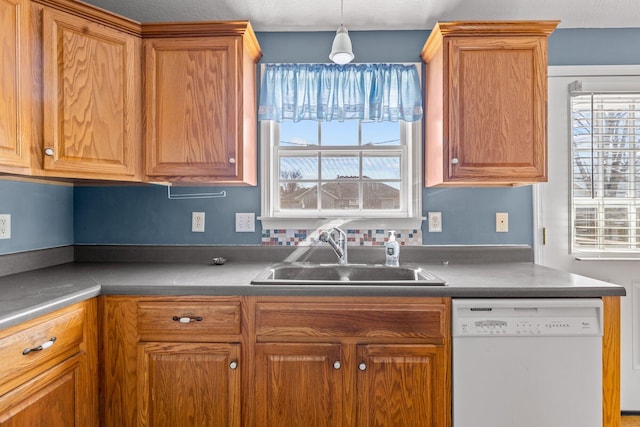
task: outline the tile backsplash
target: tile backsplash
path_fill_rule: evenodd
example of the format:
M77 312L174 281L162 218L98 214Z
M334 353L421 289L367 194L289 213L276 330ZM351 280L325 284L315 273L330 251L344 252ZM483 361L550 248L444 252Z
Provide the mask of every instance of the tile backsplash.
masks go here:
M261 240L263 246L297 246L305 241L314 242L318 238L312 234L317 230L291 229L275 229L273 230L263 230ZM346 229L348 244L350 246L383 246L387 238L388 234L387 230L381 229L366 230L356 229ZM418 246L422 245L422 231L419 229L411 230L396 230L396 239L402 246Z

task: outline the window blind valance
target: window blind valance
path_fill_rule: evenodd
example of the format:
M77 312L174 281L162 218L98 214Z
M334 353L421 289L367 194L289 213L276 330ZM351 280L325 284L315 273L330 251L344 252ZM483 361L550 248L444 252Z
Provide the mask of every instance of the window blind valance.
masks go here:
M349 119L356 119L364 121L396 121L401 120L409 122L420 120L423 114L422 103L422 94L418 72L415 65L393 64L267 64L264 70L261 88L258 115L258 120L272 120L278 122L289 120L343 121Z

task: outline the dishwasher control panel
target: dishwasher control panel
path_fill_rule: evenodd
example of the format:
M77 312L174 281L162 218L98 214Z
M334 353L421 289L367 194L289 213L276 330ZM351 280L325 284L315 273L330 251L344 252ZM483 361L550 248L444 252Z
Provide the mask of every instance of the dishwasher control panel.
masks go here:
M464 305L454 304L453 323L453 336L598 336L602 336L602 309L600 300L583 300L581 306L577 306L575 302L562 300L544 304L543 301L528 300L528 307L523 301L515 300L509 305L505 305L507 300L480 300L476 303L464 302ZM591 305L585 301L595 301Z
M457 319L458 335L500 335L504 336L525 335L586 335L591 336L599 333L599 326L597 320L590 317L575 317L569 318L565 317L559 318L518 318L506 319L502 318L498 320L487 317L473 318Z

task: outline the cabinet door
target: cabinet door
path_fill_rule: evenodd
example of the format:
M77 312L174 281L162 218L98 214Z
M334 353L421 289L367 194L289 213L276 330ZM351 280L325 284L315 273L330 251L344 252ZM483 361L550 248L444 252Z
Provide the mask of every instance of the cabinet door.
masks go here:
M28 2L24 0L0 0L0 151L0 167L2 171L11 172L17 172L29 166L30 120L30 72L28 34L29 23Z
M84 19L45 8L43 15L43 61L44 111L44 168L49 171L62 172L61 176L132 180L141 176L140 153L141 149L140 102L140 41L135 37Z
M380 426L409 427L438 427L447 426L450 418L449 388L446 383L449 371L443 347L430 345L360 345L357 349L358 370L356 383L358 392L357 411L357 426L362 427Z
M77 405L81 405L83 400L77 388L79 377L78 356L57 366L10 392L0 397L0 427L72 427L80 425L94 425L94 420L83 420L78 416L80 412Z
M195 177L218 177L222 180L232 180L238 178L238 156L237 149L242 137L242 75L239 39L235 37L212 37L197 39L153 39L145 41L145 114L146 118L145 141L147 151L146 158L146 174L152 176Z
M325 427L343 427L343 385L346 366L342 366L341 346L337 344L302 343L298 344L280 343L256 344L256 424L265 427L285 427L304 426Z
M241 383L239 362L240 344L204 344L140 343L138 349L138 401L139 407L138 426L169 427L240 427L240 413Z
M450 102L449 126L448 165L448 180L453 181L460 180L516 183L546 181L546 148L547 50L546 37L487 37L456 37L450 41L448 58L450 70L448 78Z

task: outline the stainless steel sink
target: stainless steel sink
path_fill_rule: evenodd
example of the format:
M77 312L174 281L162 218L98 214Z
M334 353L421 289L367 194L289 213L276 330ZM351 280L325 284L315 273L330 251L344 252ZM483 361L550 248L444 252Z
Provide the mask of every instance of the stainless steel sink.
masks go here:
M292 263L279 263L268 268L251 281L252 285L345 285L378 286L383 285L388 286L392 285L399 286L441 286L446 284L443 280L419 267L408 265L402 265L398 267L388 267L376 264L348 264L344 265L336 264Z

